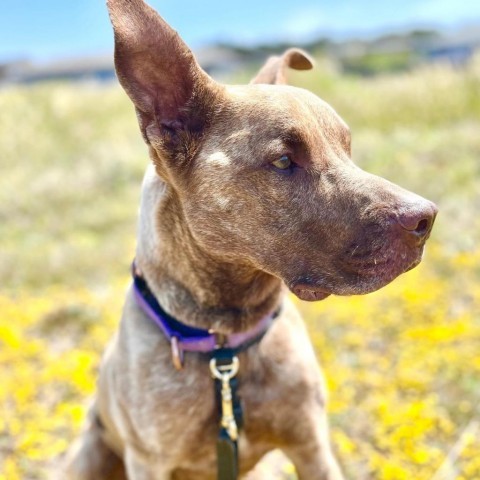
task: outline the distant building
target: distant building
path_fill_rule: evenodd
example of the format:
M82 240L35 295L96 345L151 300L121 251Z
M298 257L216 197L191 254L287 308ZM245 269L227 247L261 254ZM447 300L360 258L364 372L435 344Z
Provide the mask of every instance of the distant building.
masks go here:
M448 63L456 67L462 67L468 64L474 55L475 49L473 45L453 45L439 46L431 49L426 52L427 59L434 62Z
M443 36L432 43L425 53L427 60L434 62L447 63L457 67L462 67L466 65L471 61L475 54L480 48L480 26L476 23L461 29Z
M113 63L112 55L105 56L96 56L61 60L42 64L37 64L23 61L7 64L3 66L3 76L0 81L11 83L32 83L51 80L60 80L77 81L92 80L104 82L115 80L115 73Z

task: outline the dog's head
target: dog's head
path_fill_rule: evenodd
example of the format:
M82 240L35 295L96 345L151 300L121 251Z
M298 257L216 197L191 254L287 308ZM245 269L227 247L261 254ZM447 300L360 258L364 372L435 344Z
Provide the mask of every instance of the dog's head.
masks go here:
M115 62L119 80L135 105L142 134L150 149L150 154L157 171L181 203L184 219L191 235L199 246L225 259L252 266L282 279L298 297L308 300L319 300L330 294L361 294L376 290L419 263L436 214L434 204L383 179L367 173L355 166L350 159L350 133L348 127L330 106L308 91L285 85L285 71L287 67L302 69L312 68L311 60L300 50L289 50L283 56L270 59L249 86L222 86L215 82L199 67L190 50L158 14L141 0L107 0L115 34Z

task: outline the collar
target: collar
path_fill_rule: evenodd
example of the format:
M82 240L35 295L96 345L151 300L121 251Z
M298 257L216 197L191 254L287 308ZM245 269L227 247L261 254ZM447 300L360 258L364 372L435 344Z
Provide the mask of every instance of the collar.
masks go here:
M174 365L178 370L183 367L183 351L211 353L220 349L230 350L234 354L246 349L261 339L279 313L280 309L264 317L252 328L244 332L224 335L214 331L192 327L179 321L164 311L153 294L144 278L133 262L132 266L133 288L135 300L144 313L157 325L170 342L172 350L172 360Z

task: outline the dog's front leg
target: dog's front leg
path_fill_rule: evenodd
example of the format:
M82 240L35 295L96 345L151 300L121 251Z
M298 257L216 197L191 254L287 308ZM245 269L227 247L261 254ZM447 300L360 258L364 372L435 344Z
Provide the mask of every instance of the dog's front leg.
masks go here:
M131 447L127 447L125 451L124 458L128 480L170 480L171 476L170 470L166 468L161 459L157 459L141 454Z
M328 427L326 414L322 412L321 417L309 418L309 422L302 422L304 430L303 440L288 447L285 452L294 464L300 480L344 480L344 477L336 460L332 452L328 434Z

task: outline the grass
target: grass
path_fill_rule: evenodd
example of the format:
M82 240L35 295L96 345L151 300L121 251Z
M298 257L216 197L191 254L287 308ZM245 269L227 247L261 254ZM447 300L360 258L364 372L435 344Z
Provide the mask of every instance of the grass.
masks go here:
M342 76L324 62L314 73L294 75L293 81L313 90L334 106L353 128L353 157L362 167L436 201L441 210L423 264L379 292L364 297L332 298L320 303L301 305L330 388L330 414L334 445L349 477L358 480L474 480L480 478L480 281L480 133L480 63L461 71L443 67L420 68L414 72L368 78ZM134 248L136 217L141 179L148 155L138 132L134 112L125 95L115 86L49 84L30 87L10 87L0 91L0 165L0 275L2 279L0 310L0 480L46 479L55 461L80 428L89 396L93 393L98 360L117 323Z

